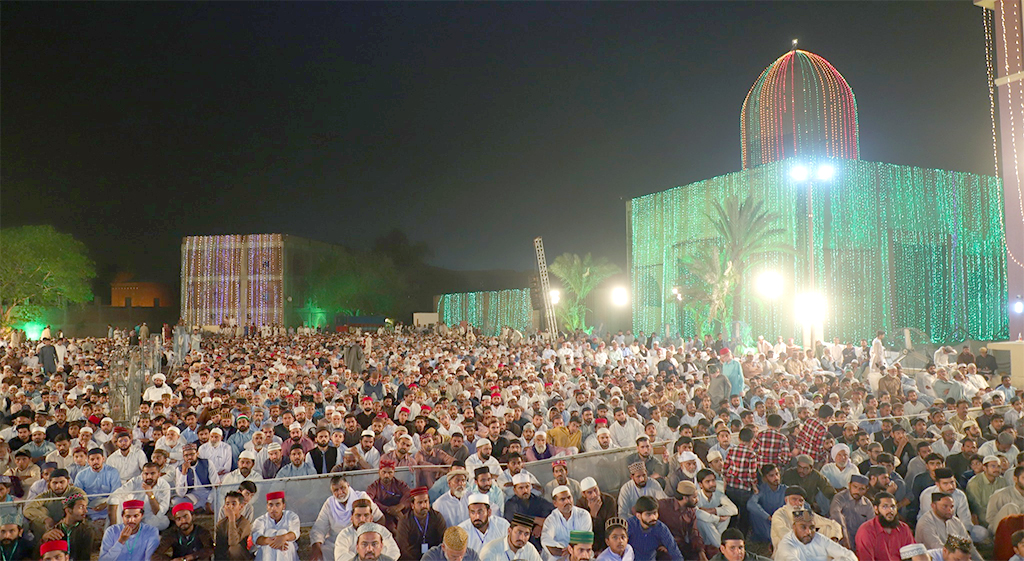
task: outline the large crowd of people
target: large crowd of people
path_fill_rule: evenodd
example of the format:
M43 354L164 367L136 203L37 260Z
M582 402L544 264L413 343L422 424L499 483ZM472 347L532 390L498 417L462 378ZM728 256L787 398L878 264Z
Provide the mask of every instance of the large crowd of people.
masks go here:
M1 346L3 425L0 435L0 558L85 561L98 551L100 560L297 560L316 560L545 561L762 560L761 552L779 561L979 561L978 545L1000 559L1024 555L1024 401L986 350L939 348L926 368L907 372L886 350L882 331L869 343L818 342L811 348L761 338L749 347L709 336L684 339L639 333L565 334L553 341L506 330L488 338L465 326L344 333L248 329L211 336L190 335L186 347L147 376L140 404L128 423L111 418L112 356L151 335L139 325L99 338L67 339L61 332L34 342L17 333ZM262 491L267 481L306 477L325 499L315 519L300 519L283 490ZM616 465L577 460L581 454L616 459ZM352 484L369 470L376 475L369 484ZM173 338L166 326L152 335Z

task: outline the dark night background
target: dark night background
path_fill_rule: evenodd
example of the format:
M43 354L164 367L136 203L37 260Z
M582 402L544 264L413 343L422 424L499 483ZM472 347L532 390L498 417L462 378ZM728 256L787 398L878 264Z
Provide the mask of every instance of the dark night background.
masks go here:
M358 3L2 3L2 176L2 226L51 222L86 242L102 270L131 269L139 279L178 283L180 237L193 234L281 232L367 249L378 235L397 227L433 248L432 264L455 269L530 269L533 265L532 237L543 234L550 259L561 252L592 252L626 265L625 199L740 169L738 110L758 74L799 37L800 47L825 57L846 77L858 98L862 159L993 174L993 159L981 9L965 2L754 3Z

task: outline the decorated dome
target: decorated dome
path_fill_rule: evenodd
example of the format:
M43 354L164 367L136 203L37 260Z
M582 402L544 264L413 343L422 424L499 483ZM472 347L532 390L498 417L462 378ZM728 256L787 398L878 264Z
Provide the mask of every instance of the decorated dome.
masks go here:
M859 146L856 102L853 92L841 74L827 61L818 55L802 50L794 49L780 57L765 69L750 90L743 104L741 114L741 137L743 169L794 157L859 159Z

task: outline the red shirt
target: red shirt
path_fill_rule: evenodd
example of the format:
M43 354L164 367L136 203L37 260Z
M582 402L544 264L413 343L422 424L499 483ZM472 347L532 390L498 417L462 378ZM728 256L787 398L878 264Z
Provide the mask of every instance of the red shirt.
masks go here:
M827 445L831 437L826 426L821 420L816 417L810 417L804 423L797 435L794 450L797 454L805 454L814 459L816 465L822 465L830 460L830 446Z
M740 444L730 447L726 453L724 473L725 485L753 492L757 484L757 470L759 465L757 456L750 446L741 442Z
M760 465L770 464L774 464L781 470L789 464L791 452L788 438L773 428L768 428L757 435L753 441L752 447L755 452L760 455L761 461Z
M908 525L900 520L898 528L886 529L882 527L877 516L861 525L857 532L855 541L856 545L856 554L859 561L902 561L899 552L900 548L906 545L917 543Z

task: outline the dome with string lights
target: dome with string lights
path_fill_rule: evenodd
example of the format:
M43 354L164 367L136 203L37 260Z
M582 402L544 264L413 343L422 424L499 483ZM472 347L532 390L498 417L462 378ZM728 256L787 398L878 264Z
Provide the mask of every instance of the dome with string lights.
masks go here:
M803 50L793 49L776 60L764 70L751 88L742 106L741 123L742 162L745 169L794 157L838 159L859 159L858 125L856 101L852 90L842 75L827 61L818 55Z

